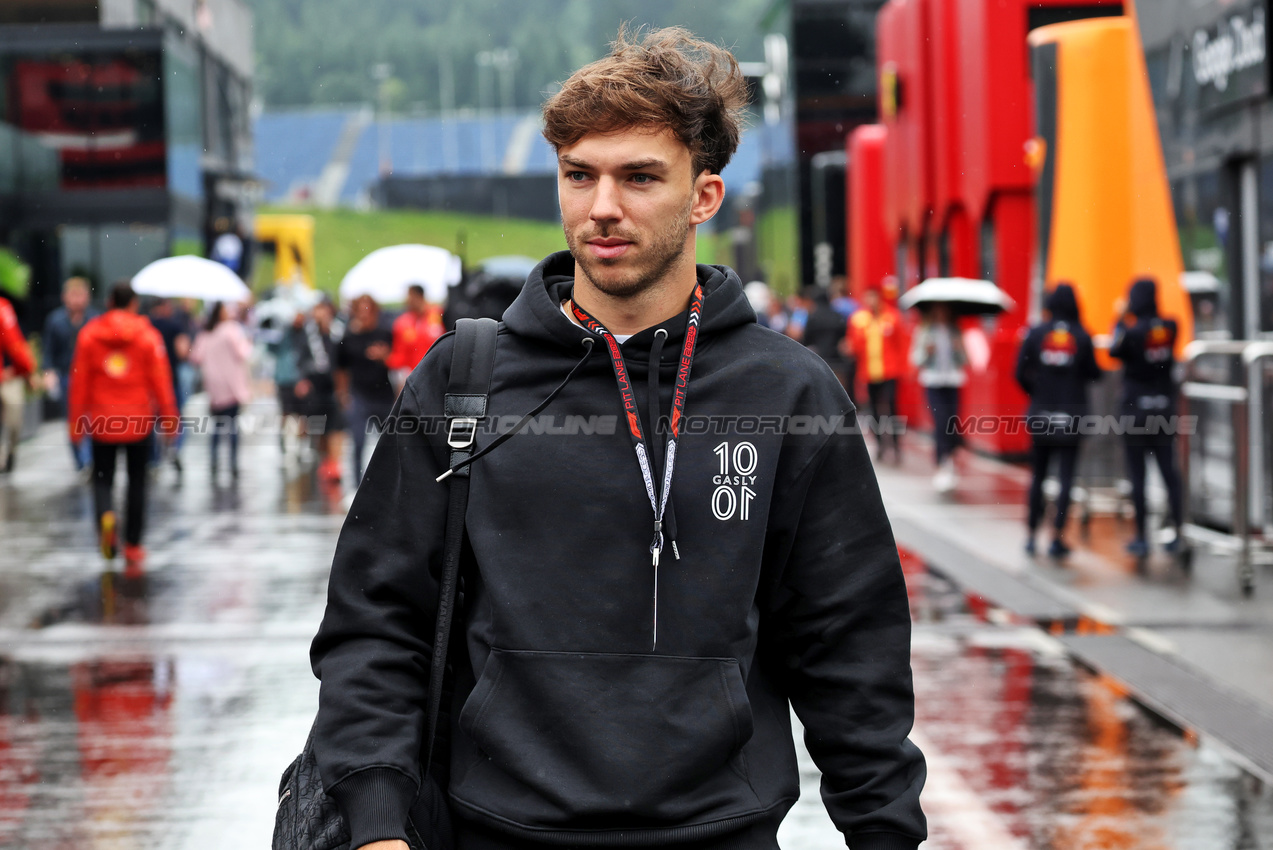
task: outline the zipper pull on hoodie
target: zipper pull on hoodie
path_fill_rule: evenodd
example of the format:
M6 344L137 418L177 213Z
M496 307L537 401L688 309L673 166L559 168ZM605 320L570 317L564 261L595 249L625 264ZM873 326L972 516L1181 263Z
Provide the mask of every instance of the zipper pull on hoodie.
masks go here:
M661 553L663 547L662 530L662 522L655 520L655 539L651 546L653 569L653 615L652 638L652 652L657 649L658 605L658 570Z

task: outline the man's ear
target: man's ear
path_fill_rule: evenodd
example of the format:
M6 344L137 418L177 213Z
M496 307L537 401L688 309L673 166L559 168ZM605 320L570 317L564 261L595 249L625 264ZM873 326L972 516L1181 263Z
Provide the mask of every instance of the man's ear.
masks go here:
M723 201L725 193L725 188L722 177L705 169L695 180L694 187L694 198L689 223L693 225L701 224L712 218L718 211Z

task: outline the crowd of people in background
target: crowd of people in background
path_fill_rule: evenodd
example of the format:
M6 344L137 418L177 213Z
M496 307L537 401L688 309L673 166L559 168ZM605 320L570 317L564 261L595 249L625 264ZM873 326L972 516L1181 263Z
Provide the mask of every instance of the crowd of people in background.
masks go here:
M915 324L907 323L896 306L897 284L891 277L863 292L861 304L847 294L843 278L835 278L828 289L811 286L781 300L763 282L755 281L744 288L761 324L804 343L824 360L864 414L875 437L876 459L901 465L901 427L896 427L898 382L909 373L922 388L931 413L935 472L932 483L939 494L950 494L958 486L955 453L960 444L960 397L970 363L958 315L940 302L920 312ZM1024 414L1032 440L1031 479L1027 497L1027 554L1036 555L1036 535L1046 510L1045 482L1054 472L1058 486L1052 517L1052 539L1046 551L1051 558L1063 559L1072 551L1064 538L1081 443L1079 420L1089 414L1088 388L1101 377L1091 333L1084 328L1074 288L1059 281L1046 298L1044 319L1024 332L1016 373L1017 381L1030 400ZM1141 278L1131 285L1126 310L1113 331L1109 356L1124 363L1119 416L1130 416L1137 427L1124 436L1125 467L1135 519L1135 537L1126 545L1129 554L1142 559L1147 553L1146 460L1153 456L1166 489L1169 515L1177 534L1164 545L1168 553L1182 547L1183 500L1172 431L1141 433L1149 417L1169 415L1178 408L1175 368L1176 322L1158 315L1155 281Z
M743 288L761 324L805 344L824 360L859 408L869 412L877 440L876 459L882 462L890 452L893 464L901 464L900 424L897 420L897 383L906 369L909 334L895 303L897 295L896 281L890 277L879 286L865 290L861 304L849 295L844 277L834 277L829 288L809 285L785 300L777 298L766 284L755 280Z
M280 446L285 460L316 460L319 479L332 484L346 479L345 434L349 433L348 480L356 487L363 475L369 437L388 416L405 378L444 331L441 306L429 303L421 286L409 288L404 309L389 322L371 296L354 298L343 315L325 294L307 307L298 304L284 320L254 321L252 305L205 304L159 298L141 302L124 281L111 288L102 314L93 307L89 281L74 276L63 284L62 305L45 320L39 369L20 331L11 305L0 297L0 387L41 389L68 419L69 448L76 469L93 485L102 552L112 558L122 538L126 566L141 564L146 472L169 462L180 476L183 428L155 429L161 417L180 417L197 381L207 396L213 482L224 467L233 482L240 476L238 418L254 397L254 366L266 355L281 417ZM896 306L897 286L892 278L864 291L859 304L839 277L827 288L809 286L783 300L758 281L744 288L761 324L798 340L820 356L869 419L878 462L902 463L897 384L909 373L923 389L932 415L936 490L949 494L957 485L954 458L959 439L955 423L969 362L957 316L938 303L910 324ZM1023 336L1016 377L1030 400L1026 415L1033 444L1027 511L1027 553L1035 554L1035 536L1045 514L1044 482L1054 471L1058 483L1048 555L1061 559L1071 551L1064 538L1080 445L1078 418L1089 414L1088 387L1102 375L1073 288L1062 281L1048 294L1043 319ZM1175 321L1158 315L1154 281L1135 281L1125 313L1114 330L1109 355L1124 362L1122 410L1138 422L1176 410ZM1145 476L1147 457L1153 456L1166 486L1171 520L1180 530L1183 498L1171 434L1126 436L1126 470L1137 524L1128 551L1139 558L1147 553ZM123 451L129 476L123 524L118 523L110 498L118 453ZM150 415L149 426L136 417L124 430L95 432L86 422L122 411ZM14 468L17 440L0 438L0 471Z
M169 464L179 478L184 472L181 449L187 432L180 417L197 384L207 398L210 472L214 484L239 481L240 417L257 395L256 377L273 378L280 416L280 444L285 460L317 460L319 479L329 484L361 481L369 436L388 414L406 377L444 331L440 306L428 303L420 285L409 288L405 309L390 322L370 295L354 299L343 317L327 295L307 307L297 304L285 322L259 321L253 305L138 297L126 280L111 285L101 312L93 306L90 282L74 276L63 285L62 306L50 313L43 327L41 361L38 366L8 301L0 297L0 385L18 382L17 400L0 406L0 417L17 415L18 423L0 432L0 449L7 438L12 444L0 460L0 471L13 469L26 391L42 389L57 414L66 417L69 447L75 469L92 485L95 524L103 556L109 561L123 553L125 576L143 570L147 481ZM122 511L115 508L113 491L120 454L128 475ZM344 434L353 428L347 474L344 468Z

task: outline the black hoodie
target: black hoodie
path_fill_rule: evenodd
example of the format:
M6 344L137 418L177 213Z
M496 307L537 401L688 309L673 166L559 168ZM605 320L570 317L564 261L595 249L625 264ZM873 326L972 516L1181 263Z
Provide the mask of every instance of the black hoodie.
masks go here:
M1156 413L1165 413L1174 409L1176 389L1173 371L1175 363L1174 350L1178 333L1177 323L1158 314L1155 282L1151 279L1139 279L1133 283L1129 294L1128 311L1134 319L1131 323L1122 318L1115 327L1109 355L1123 361L1123 400L1125 411L1140 417Z
M1027 421L1035 441L1040 443L1071 444L1078 442L1079 433L1076 418L1088 414L1087 385L1100 377L1101 371L1095 359L1093 342L1081 324L1078 305L1073 289L1068 284L1057 284L1045 303L1051 318L1030 329L1020 348L1016 373L1016 380L1030 397Z
M466 528L471 545L453 712L449 791L455 815L511 837L564 845L645 846L744 836L738 848L772 848L775 827L799 794L788 698L809 731L806 741L824 775L823 800L854 850L913 849L926 834L918 799L925 773L922 755L907 739L913 718L908 605L898 555L863 440L854 430L852 405L825 363L797 343L758 326L735 273L720 267L698 266L705 302L672 489L679 560L665 551L658 573L658 638L653 645L654 572L649 551L653 520L609 359L601 344L537 422L474 464ZM311 651L314 671L322 680L315 749L323 779L351 823L353 845L398 837L418 785L423 716L447 497L444 437L398 428L381 438L346 520L334 557L325 619ZM488 418L504 429L542 400L585 355L588 332L569 321L559 306L572 289L573 259L563 252L541 262L503 319ZM444 336L412 373L395 410L401 417L439 421L452 341ZM665 321L656 418L666 416L688 314ZM622 348L640 410L648 410L649 360L656 327L627 339Z

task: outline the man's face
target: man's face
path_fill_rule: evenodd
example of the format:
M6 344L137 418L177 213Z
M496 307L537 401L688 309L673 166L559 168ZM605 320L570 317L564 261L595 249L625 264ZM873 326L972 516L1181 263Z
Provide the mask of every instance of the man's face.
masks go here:
M425 311L426 301L423 295L409 289L406 301L406 307L408 311L419 315Z
M701 185L720 179L705 172L694 178L690 150L668 130L653 131L648 128L633 128L608 134L591 134L559 150L559 198L566 241L581 271L597 289L610 296L624 298L635 296L658 284L692 247L691 227L711 217L720 202L703 204Z
M90 299L86 288L72 286L65 291L63 295L63 303L68 312L76 313L84 311L87 307Z
M353 304L353 314L360 324L367 325L374 325L378 317L378 307L375 301L369 296L363 295L356 299Z

